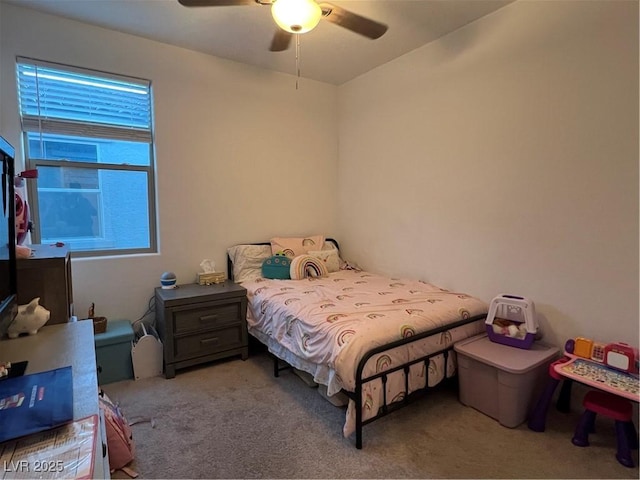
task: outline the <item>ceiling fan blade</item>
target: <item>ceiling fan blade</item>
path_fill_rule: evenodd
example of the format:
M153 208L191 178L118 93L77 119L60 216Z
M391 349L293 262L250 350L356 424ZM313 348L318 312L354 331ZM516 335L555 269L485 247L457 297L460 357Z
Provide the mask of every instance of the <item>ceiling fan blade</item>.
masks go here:
M197 7L220 6L230 6L247 5L251 5L257 3L255 0L178 0L178 2L184 6L189 7Z
M273 37L269 50L275 52L287 50L289 47L293 34L290 33L281 29L277 29Z
M330 22L338 25L354 32L372 39L376 39L380 37L386 32L388 27L383 24L354 13L337 6L327 3L320 3L324 18Z

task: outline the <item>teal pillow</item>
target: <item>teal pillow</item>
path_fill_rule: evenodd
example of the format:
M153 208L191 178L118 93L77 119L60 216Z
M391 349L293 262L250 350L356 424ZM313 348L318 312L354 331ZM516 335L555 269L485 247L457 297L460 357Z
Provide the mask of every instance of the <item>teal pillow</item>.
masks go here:
M286 256L277 254L265 259L262 265L262 277L270 279L290 279L290 271L291 259Z

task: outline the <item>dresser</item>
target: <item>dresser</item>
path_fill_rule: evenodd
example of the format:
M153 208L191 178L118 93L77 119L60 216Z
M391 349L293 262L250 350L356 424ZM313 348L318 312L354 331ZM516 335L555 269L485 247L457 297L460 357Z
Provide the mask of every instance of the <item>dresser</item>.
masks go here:
M243 360L248 358L248 338L246 320L247 301L245 288L230 281L224 283L209 285L190 284L180 285L172 289L155 288L156 327L163 344L165 378L174 378L176 370L227 357L240 355Z
M32 250L32 257L25 259L18 259L17 264L18 286L18 304L28 304L33 298L40 297L39 303L52 313L47 325L68 322L73 314L73 303L70 253L67 246L43 245L28 245Z
M73 388L73 416L76 421L92 415L100 415L100 421L95 441L95 454L93 473L94 478L110 478L108 456L104 420L99 410L93 326L91 321L81 321L45 326L34 336L23 336L16 339L0 340L0 360L15 363L27 360L28 362L25 374L35 373L68 366L72 366Z

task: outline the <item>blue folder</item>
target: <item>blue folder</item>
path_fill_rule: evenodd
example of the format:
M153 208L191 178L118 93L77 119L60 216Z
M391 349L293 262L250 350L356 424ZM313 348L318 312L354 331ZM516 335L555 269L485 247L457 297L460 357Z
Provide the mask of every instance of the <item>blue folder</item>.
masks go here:
M73 395L72 370L69 366L63 368L5 379L0 382L0 442L2 442L62 425L73 419Z

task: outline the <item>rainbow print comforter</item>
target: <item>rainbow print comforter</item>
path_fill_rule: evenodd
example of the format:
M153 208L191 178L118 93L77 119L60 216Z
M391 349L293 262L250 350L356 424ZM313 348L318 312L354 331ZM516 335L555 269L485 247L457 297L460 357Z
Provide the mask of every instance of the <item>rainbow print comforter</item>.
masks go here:
M325 277L299 280L274 280L259 278L255 281L243 283L248 292L248 328L251 333L266 344L272 352L292 365L313 375L316 382L326 385L328 394L332 395L343 389L354 392L356 367L364 354L373 348L425 331L488 312L488 305L480 300L466 294L452 292L421 281L390 278L362 271L342 270ZM364 370L365 376L388 369L424 355L445 349L460 340L484 332L484 321L478 321L372 356ZM375 416L382 403L382 384L380 380L367 383L363 388L363 420ZM455 372L455 363L450 356L446 373L443 359L438 357L431 360L428 374L429 384L433 385ZM387 384L387 399L400 400L404 397L404 373L400 371L390 375ZM424 386L427 376L423 362L412 366L409 377L409 392ZM355 429L355 409L350 400L343 432L347 437Z

